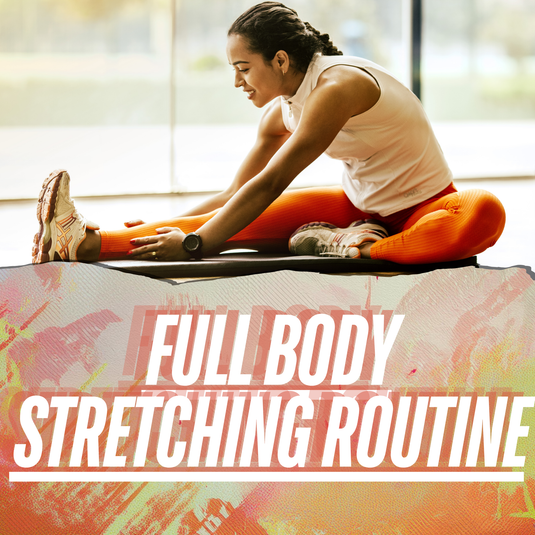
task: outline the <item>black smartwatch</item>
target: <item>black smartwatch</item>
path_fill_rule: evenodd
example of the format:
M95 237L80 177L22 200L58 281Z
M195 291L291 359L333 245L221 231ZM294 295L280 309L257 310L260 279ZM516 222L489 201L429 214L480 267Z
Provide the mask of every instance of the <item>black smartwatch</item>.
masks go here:
M185 251L189 253L194 259L198 259L202 258L202 241L201 236L193 232L186 235L183 240L182 245Z

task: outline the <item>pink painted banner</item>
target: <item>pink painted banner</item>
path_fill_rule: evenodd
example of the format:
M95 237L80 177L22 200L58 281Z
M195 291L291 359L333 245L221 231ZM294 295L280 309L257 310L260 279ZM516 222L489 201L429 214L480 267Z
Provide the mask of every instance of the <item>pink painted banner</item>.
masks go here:
M398 277L340 276L287 272L178 284L119 273L93 265L54 263L0 270L0 534L270 534L505 534L535 534L535 287L531 272L521 268L500 270L465 268Z

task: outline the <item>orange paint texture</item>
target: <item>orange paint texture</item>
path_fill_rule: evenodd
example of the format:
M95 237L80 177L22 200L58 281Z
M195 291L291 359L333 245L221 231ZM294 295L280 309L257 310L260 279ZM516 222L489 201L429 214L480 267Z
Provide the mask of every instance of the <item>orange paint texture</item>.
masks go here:
M373 345L366 346L362 375L356 385L320 385L315 394L346 395L357 401L362 410L349 446L353 465L339 470L363 470L355 461L363 408L376 395L387 395L393 402L395 420L400 396L413 396L406 429L414 427L417 397L429 396L489 396L492 418L500 396L508 398L506 425L510 418L511 399L516 396L535 396L535 283L525 269L492 270L468 268L395 278L347 277L285 272L174 286L162 282L126 275L90 265L53 263L0 271L0 534L101 534L260 535L416 534L527 535L535 531L535 409L523 409L521 424L530 430L516 442L516 456L525 456L525 466L507 469L524 472L524 482L455 483L451 482L272 483L268 482L190 483L182 470L174 482L73 482L25 483L10 481L10 473L33 470L18 467L13 454L17 443L31 447L20 422L22 400L38 395L49 401L54 396L100 397L108 402L101 435L98 440L99 467L89 467L86 444L80 469L69 466L79 408L72 409L65 421L64 447L58 467L48 467L53 432L60 419L58 410L51 407L47 419L31 415L43 441L43 453L34 470L53 471L143 471L131 465L140 433L140 410L127 406L120 425L129 425L131 433L118 439L116 454L126 456L126 467L102 467L114 396L140 396L143 389L168 389L167 402L179 388L173 383L173 356L162 358L159 385L145 385L157 313L193 313L196 328L199 314L225 314L229 319L217 372L228 374L239 315L251 315L243 371L252 374L251 384L233 390L271 390L271 398L284 390L304 389L296 372L290 383L274 388L262 384L276 313L295 315L305 324L317 314L327 314L339 322L344 313L363 315L371 326L373 315L406 316L387 361L382 385L369 386L374 364ZM447 463L456 420L446 420L444 452L436 469L425 465L432 435L428 426L423 432L420 455L411 470L453 470ZM315 434L324 437L329 424L331 407L315 401ZM501 436L497 467L486 468L482 447L475 466L464 471L504 470L501 466L506 435ZM311 442L306 460L320 470L323 442ZM174 437L185 437L195 422L180 418L173 423ZM156 444L149 442L146 467L157 470ZM194 411L203 387L202 377L192 386ZM162 418L158 412L151 428L151 437L159 436ZM207 440L202 445L198 470L206 470ZM380 469L396 469L388 453ZM312 366L318 366L319 342L314 348ZM193 334L185 351L190 359L194 349ZM169 340L177 337L178 327L169 331ZM393 442L393 426L388 435L388 449ZM431 426L435 412L429 412L426 421ZM309 424L298 418L295 429ZM465 441L462 459L466 458L469 443ZM298 356L304 346L302 341L295 347ZM475 418L472 406L467 425ZM252 469L259 458L255 448ZM372 429L378 431L378 414ZM238 458L231 471L238 471ZM404 453L410 444L406 435Z

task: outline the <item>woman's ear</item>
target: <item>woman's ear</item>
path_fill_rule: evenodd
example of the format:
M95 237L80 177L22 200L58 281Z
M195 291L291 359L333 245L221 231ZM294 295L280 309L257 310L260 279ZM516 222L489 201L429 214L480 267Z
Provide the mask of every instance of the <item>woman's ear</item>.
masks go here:
M283 50L279 50L276 54L274 58L275 66L282 71L283 74L286 74L290 66L290 59L288 53Z

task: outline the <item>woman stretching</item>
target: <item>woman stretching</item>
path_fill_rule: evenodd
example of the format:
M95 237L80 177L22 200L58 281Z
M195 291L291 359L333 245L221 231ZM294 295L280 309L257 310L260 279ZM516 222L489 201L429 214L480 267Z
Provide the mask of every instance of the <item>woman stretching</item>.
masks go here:
M42 187L37 210L40 228L34 240L33 263L56 260L83 261L124 258L151 260L184 260L235 248L250 248L266 252L290 251L294 253L383 259L401 263L429 263L462 259L480 253L494 244L503 231L506 216L498 198L482 190L458 192L452 182L452 175L418 98L381 67L364 59L342 55L327 36L299 19L295 11L277 2L263 2L249 9L234 22L228 33L227 57L235 72L235 84L257 108L267 106L259 127L257 140L229 187L181 217L149 225L138 220L126 224L127 228L109 233L88 222L77 212L69 195L69 176L64 170L52 173ZM297 175L323 153L345 162L341 186L285 191Z

